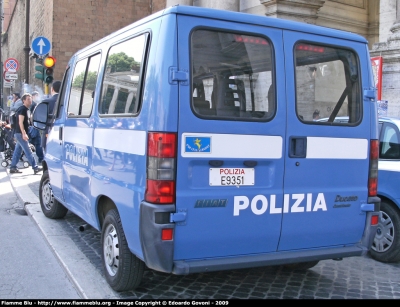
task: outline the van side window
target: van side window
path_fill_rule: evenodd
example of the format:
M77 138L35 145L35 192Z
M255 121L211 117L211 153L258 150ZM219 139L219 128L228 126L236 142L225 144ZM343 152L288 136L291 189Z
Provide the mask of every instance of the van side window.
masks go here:
M100 58L100 54L97 54L88 58L78 61L75 67L70 95L69 99L68 112L68 116L80 116L87 117L91 115L94 98L94 94L99 70Z
M221 32L201 29L193 32L191 39L192 99L192 109L197 116L207 119L216 119L254 121L268 121L274 116L276 108L274 81L274 65L272 43L265 37L226 32Z
M296 77L296 109L299 119L304 122L331 125L355 125L360 121L362 114L361 83L357 58L353 51L344 49L302 42L295 45Z
M71 70L68 66L67 69L65 73L64 74L63 81L61 85L60 93L59 94L59 98L56 103L55 109L57 110L56 114L56 118L60 118L61 117L63 113L63 109L64 105L63 103L65 98L66 92L66 86L68 82L69 76Z
M105 73L102 86L102 96L99 105L99 114L124 114L129 115L136 114L139 109L139 93L141 76L141 72L143 66L146 43L148 34L144 34L111 47L108 53L105 69Z

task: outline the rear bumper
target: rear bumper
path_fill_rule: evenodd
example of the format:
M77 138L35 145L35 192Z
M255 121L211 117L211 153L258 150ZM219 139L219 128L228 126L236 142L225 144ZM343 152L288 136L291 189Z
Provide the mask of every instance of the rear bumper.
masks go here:
M309 250L282 252L271 253L259 255L250 255L238 257L196 260L194 261L175 261L174 266L173 273L178 275L225 270L229 270L258 267L278 265L311 261L319 260L344 258L345 257L360 256L366 253L368 250L357 246L351 247L343 247L314 250Z
M361 245L365 247L369 250L371 248L373 241L375 237L378 226L378 224L377 224L373 226L371 224L371 219L373 215L376 215L380 213L380 207L381 199L378 197L369 197L368 200L368 204L374 205L373 206L373 211L367 212L366 213L366 223L365 230L363 236L361 240Z
M142 202L140 210L140 238L144 261L149 268L162 272L184 275L194 273L239 269L266 266L278 265L312 261L341 258L365 255L369 251L376 233L377 225L371 227L371 216L376 215L379 211L379 203L375 206L374 211L366 212L366 226L363 235L359 243L351 246L341 246L326 248L275 252L271 253L230 257L189 260L180 260L174 261L174 240L165 241L161 240L161 230L167 228L175 229L175 223L170 222L170 214L175 211L175 205L169 205L161 206Z
M151 269L162 272L172 272L173 266L173 262L174 240L165 241L161 240L161 230L168 228L175 229L175 223L170 223L170 214L175 211L175 205L156 205L145 202L142 202L140 208L140 218L139 233L144 261L147 266Z

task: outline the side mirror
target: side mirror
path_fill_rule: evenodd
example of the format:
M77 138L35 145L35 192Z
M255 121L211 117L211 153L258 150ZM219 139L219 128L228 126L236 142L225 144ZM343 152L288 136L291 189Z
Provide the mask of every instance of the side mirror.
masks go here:
M45 130L46 126L47 126L48 112L48 104L45 102L41 102L43 103L39 103L34 110L32 115L33 119L33 126L38 129L41 130Z

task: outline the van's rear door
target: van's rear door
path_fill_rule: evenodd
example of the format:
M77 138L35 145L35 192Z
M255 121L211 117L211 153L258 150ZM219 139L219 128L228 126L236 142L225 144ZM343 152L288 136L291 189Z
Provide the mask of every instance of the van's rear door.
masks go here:
M303 33L284 31L284 44L287 72L296 72L286 74L287 96L287 134L285 140L287 151L285 156L284 194L282 232L278 250L286 250L354 244L361 239L366 221L366 213L361 211L361 205L367 201L367 191L369 160L370 117L369 108L363 106L363 88L368 88L369 76L365 71L368 66L360 63L368 63L365 43L337 39L330 37L310 35ZM314 112L319 119L312 120Z
M286 131L286 109L284 104L276 108L274 76L284 79L284 68L281 30L223 21L178 15L178 33L179 67L171 68L171 81L179 84L179 113L176 194L176 214L172 217L176 222L174 260L254 254L276 251L280 235L282 214L277 206L283 202L284 147ZM281 90L277 96L284 101L285 93Z

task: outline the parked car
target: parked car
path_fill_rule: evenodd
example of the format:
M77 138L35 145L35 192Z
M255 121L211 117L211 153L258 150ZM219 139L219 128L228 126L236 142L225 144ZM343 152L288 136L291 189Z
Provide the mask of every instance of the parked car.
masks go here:
M380 138L379 155L378 178L378 195L381 199L380 215L380 219L377 231L370 253L373 259L383 262L396 262L400 261L400 165L400 118L381 117L379 120L379 132Z
M379 117L379 136L380 144L379 148L378 181L378 196L381 198L379 226L370 251L371 256L376 260L383 262L400 262L400 166L400 118L388 117ZM347 123L349 119L347 116L333 118L332 124L343 123ZM326 122L330 119L327 117L316 120L319 122Z

